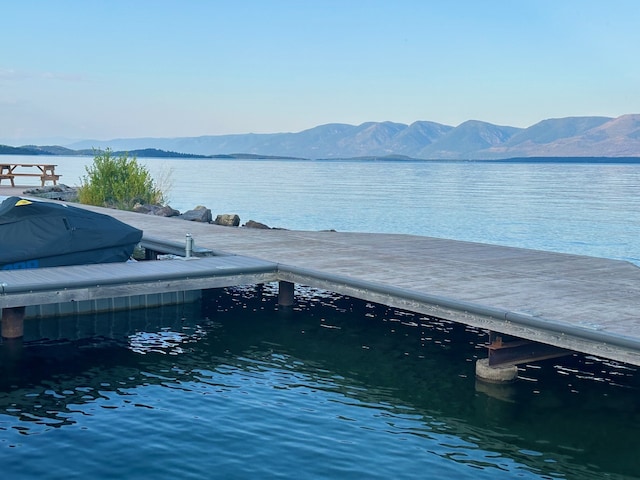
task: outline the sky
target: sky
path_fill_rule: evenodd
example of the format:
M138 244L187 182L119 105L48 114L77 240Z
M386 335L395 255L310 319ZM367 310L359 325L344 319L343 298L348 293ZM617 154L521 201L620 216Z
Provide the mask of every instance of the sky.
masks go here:
M454 126L471 119L525 128L547 118L596 115L612 117L640 112L640 0L267 0L55 0L0 0L0 143L11 145L62 143L66 140L191 136L254 133L297 132L327 123L359 124L369 121L389 121L407 124L423 120Z

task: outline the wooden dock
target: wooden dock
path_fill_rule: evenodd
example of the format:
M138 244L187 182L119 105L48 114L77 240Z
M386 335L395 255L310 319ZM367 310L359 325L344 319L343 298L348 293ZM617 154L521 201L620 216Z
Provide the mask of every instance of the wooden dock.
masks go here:
M90 295L105 295L163 288L183 288L178 279L182 276L187 287L201 288L273 281L302 284L453 321L545 344L640 366L640 268L630 263L612 260L409 235L247 229L212 225L92 207L85 207L112 216L143 230L146 235L184 244L186 233L192 235L197 246L228 254L207 259L165 262L186 265L203 264L209 271L194 281L190 272L163 274L173 277L170 281L142 263L97 268L112 279L111 290L95 287ZM19 273L0 271L0 282L7 285L0 295L0 307L8 307L25 301L32 287L19 289L13 282ZM129 281L121 269L149 269L149 277L144 281ZM51 279L47 295L67 300L73 288L59 289ZM225 274L225 267L217 268L216 262L245 262ZM243 275L244 267L257 269ZM117 283L118 275L122 275L124 285ZM20 275L38 275L23 270ZM89 267L63 267L68 270ZM77 289L90 288L83 284ZM105 285L104 279L96 285Z

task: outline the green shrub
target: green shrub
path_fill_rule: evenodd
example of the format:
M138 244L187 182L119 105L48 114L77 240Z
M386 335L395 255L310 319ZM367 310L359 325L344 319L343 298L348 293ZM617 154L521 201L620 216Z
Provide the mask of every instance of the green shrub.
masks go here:
M136 203L147 204L162 204L164 199L162 191L156 186L147 169L138 163L135 157L130 159L126 154L117 157L113 156L112 151L108 149L104 151L96 151L93 165L85 167L87 175L83 177L78 192L79 203L115 208L125 210L132 210Z

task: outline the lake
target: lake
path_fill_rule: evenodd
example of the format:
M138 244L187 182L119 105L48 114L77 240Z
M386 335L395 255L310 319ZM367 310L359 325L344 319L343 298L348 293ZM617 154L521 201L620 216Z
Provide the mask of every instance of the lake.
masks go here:
M635 368L580 355L522 366L517 383L501 387L478 384L474 377L474 360L485 357L483 331L298 286L294 309L277 308L275 287L269 284L262 293L251 287L211 291L197 304L131 312L27 321L24 344L0 344L0 454L4 478L381 478L550 479L640 478L640 462L635 445L640 422L640 375ZM397 163L141 159L157 179L171 173L170 204L182 211L203 203L215 213L233 213L274 226L298 229L407 233L623 259L640 265L639 164L482 164L473 162ZM65 184L77 184L91 158L52 157ZM22 163L38 159L18 157Z
M293 229L405 233L628 260L640 265L640 164L481 163L477 162L352 162L324 161L139 159L168 193L169 204L182 212L201 204L211 209L213 214L237 213L242 221L255 220L272 226ZM62 184L78 185L92 157L46 157L58 164ZM43 157L4 156L7 161L36 162Z

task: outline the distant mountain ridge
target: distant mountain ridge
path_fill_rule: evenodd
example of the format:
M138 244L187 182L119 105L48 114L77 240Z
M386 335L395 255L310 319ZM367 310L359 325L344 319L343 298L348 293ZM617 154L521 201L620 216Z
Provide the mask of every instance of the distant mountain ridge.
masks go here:
M69 149L80 150L108 147L118 151L153 149L196 155L219 155L241 153L260 155L319 159L392 156L399 155L420 159L480 160L533 157L640 157L640 114L629 114L615 118L594 116L547 119L526 128L502 126L475 120L469 120L455 127L427 121L418 121L409 125L391 122L367 122L357 126L337 123L322 125L296 133L244 134L167 138L139 138L115 139L107 141L88 140L65 145Z

